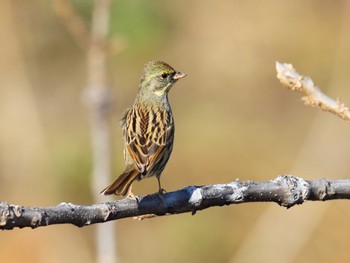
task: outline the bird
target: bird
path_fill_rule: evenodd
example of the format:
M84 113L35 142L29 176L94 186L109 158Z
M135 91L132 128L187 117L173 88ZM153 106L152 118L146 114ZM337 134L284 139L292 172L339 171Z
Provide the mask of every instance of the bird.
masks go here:
M158 183L158 194L162 195L166 192L161 186L160 177L169 159L173 148L175 127L172 111L169 103L168 96L169 91L178 80L183 78L187 75L178 71L166 63L161 61L150 61L145 66L140 81L138 92L135 100L133 106L127 109L121 120L122 136L124 140L124 151L125 171L112 183L100 192L104 195L116 195L136 198L132 192L132 185L134 181L139 181L145 178L156 176Z

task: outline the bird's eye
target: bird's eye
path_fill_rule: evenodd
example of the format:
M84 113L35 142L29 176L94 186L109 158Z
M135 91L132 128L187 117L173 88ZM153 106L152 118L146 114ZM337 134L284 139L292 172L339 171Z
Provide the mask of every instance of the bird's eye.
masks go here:
M164 73L160 76L164 79L166 79L168 75L169 74Z

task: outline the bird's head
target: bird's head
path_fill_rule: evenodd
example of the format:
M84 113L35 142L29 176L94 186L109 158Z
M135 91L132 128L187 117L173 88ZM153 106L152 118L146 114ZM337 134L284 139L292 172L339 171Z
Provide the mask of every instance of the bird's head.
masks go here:
M186 76L186 74L177 71L167 64L163 62L159 61L152 61L145 65L143 74L141 78L140 89L144 92L148 93L150 92L160 97L167 95L170 89L175 83L178 80Z

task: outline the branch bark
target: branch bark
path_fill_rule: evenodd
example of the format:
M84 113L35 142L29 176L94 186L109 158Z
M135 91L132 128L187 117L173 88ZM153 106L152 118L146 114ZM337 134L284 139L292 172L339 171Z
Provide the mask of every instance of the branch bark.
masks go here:
M50 207L27 207L9 204L5 202L0 202L0 229L5 230L10 230L17 227L20 228L29 227L33 228L57 224L72 224L79 227L125 218L134 217L141 219L150 217L191 212L193 216L198 211L211 207L252 202L275 202L281 206L289 208L295 205L304 203L306 201L321 201L339 199L350 199L350 180L329 180L325 179L317 180L307 180L289 175L282 175L273 180L262 182L247 181L245 182L236 181L226 184L220 184L200 186L190 186L174 192L167 193L162 196L155 194L144 196L140 196L135 200L128 198L121 200L96 204L90 206L76 205L69 203L62 203L56 206Z
M326 95L316 86L314 84L311 78L302 75L297 72L294 68L292 64L276 62L277 77L284 86L294 91L298 91L307 95L301 98L307 106L308 105L315 107L318 107L325 111L331 112L332 113L347 121L350 121L350 112L348 107L344 104L339 101L339 99L335 100L331 98Z

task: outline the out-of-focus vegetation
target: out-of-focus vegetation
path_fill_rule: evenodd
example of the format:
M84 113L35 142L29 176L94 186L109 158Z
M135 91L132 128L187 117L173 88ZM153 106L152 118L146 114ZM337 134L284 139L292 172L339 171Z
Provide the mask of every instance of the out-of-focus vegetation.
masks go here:
M350 26L350 5L345 1L173 1L149 1L119 0L113 2L111 13L109 72L114 101L111 122L113 133L113 170L116 177L123 169L121 133L118 121L124 109L133 103L143 65L148 61L155 59L163 60L189 75L171 90L170 98L176 121L176 135L174 152L162 178L163 187L170 191L193 184L197 185L228 182L238 178L242 180L268 180L284 173L291 173L307 179L320 178L343 178L349 175L348 157L350 152L349 126L332 115L302 105L297 95L283 89L275 77L274 61L290 62L302 73L308 75L329 95L350 103ZM90 135L87 111L81 99L86 83L86 57L56 14L50 1L40 0L27 1L3 0L0 9L0 200L23 205L47 206L63 202L90 204L92 200L89 183L91 163ZM347 257L350 231L348 220L348 200L323 203L308 203L288 211L270 204L249 204L220 208L212 208L192 216L188 214L153 219L140 222L129 219L111 223L118 225L118 251L122 262L281 262L275 254L285 255L283 262L338 262ZM35 230L17 230L0 233L0 262L94 262L93 230L95 226L79 229L68 226L54 226ZM73 5L89 27L91 17L92 1L74 0ZM150 179L134 184L134 193L141 194L156 192L157 186L156 179ZM123 48L117 55L113 51L113 45L123 42Z

